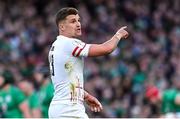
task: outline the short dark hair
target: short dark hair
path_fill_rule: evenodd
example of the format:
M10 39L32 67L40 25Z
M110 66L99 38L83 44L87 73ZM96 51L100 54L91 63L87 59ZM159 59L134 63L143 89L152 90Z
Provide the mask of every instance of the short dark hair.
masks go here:
M75 8L70 7L66 7L61 9L56 13L56 24L58 27L59 22L63 20L69 15L74 15L78 14L78 10Z

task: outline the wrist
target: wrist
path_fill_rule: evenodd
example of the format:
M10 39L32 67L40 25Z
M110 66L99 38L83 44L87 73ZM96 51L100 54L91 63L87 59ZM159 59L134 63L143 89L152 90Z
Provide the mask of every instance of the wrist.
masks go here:
M84 91L84 99L85 101L88 97L89 93L86 91Z
M92 95L85 91L84 101L85 100L93 99L94 97Z
M119 40L123 37L122 36L120 33L116 33L114 36Z

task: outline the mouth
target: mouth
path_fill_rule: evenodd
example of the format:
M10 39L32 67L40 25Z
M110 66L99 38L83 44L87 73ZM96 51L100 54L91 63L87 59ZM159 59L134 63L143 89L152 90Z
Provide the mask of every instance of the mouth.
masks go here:
M78 28L77 31L80 32L81 30L81 28Z

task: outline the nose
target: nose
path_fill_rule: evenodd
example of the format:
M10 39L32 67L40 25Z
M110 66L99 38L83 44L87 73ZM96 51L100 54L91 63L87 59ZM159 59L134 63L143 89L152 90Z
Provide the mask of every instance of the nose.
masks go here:
M77 25L78 28L79 26L80 28L81 24L78 20Z

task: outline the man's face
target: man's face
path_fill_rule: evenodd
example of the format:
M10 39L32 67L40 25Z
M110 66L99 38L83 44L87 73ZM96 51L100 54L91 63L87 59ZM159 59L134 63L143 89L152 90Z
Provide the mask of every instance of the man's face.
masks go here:
M34 77L37 83L40 84L42 83L43 79L43 74L38 72L35 72L34 75Z
M61 25L61 29L67 36L72 37L77 37L81 36L82 32L81 34L81 27L80 18L78 14L74 15L71 15L67 16L65 20L60 23Z
M26 82L27 81L22 81L18 83L18 87L25 93L27 90L28 86Z
M28 92L32 92L33 88L32 84L30 82L24 81L22 81L18 83L18 87L26 94L28 95Z

